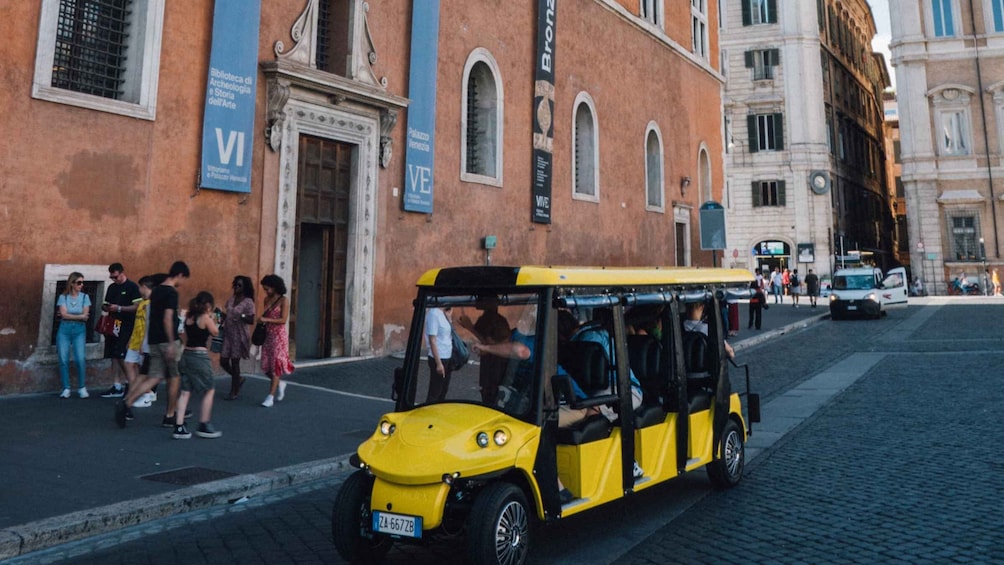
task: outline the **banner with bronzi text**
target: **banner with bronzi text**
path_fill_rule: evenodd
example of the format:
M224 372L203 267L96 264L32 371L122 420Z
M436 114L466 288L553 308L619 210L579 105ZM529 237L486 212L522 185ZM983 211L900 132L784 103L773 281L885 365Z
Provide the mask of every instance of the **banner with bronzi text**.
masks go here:
M255 109L260 11L260 0L215 0L211 48L203 124L201 187L238 192L250 192Z
M551 224L551 206L554 122L554 112L556 13L557 0L538 0L537 43L535 69L533 126L532 175L533 223Z

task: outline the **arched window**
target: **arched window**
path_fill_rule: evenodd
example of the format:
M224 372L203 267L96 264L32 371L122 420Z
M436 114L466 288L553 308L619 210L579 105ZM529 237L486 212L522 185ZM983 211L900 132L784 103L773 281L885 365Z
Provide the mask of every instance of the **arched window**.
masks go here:
M594 105L590 96L585 93L579 93L573 105L573 168L572 172L573 188L573 198L595 201L599 201L599 162L598 129Z
M698 185L700 189L701 198L705 202L713 200L712 187L712 177L710 160L706 148L702 145L699 152L698 175Z
M656 124L651 122L646 132L645 151L646 191L646 210L663 212L665 208L664 188L663 153L661 135Z
M461 180L484 183L498 186L502 186L502 168L503 94L497 65L489 52L479 48L472 52L465 67L462 97L463 105L461 119Z

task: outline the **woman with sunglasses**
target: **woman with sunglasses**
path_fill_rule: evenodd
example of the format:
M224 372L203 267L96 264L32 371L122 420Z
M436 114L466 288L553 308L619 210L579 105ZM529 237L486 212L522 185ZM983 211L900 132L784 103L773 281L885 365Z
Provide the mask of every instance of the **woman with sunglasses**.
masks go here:
M242 359L248 359L250 355L250 344L249 329L256 321L253 283L248 276L237 275L232 281L233 294L225 303L223 311L226 317L222 330L223 341L220 352L220 365L231 377L231 385L229 394L224 398L227 400L236 400L245 379L241 374L240 363Z
M83 292L84 276L78 272L72 272L68 277L65 290L58 298L56 303L60 320L56 336L56 341L60 375L63 388L59 398L69 398L71 394L70 390L69 367L71 348L79 372L78 383L79 387L77 391L80 398L88 398L89 394L85 386L86 363L85 363L87 324L90 312L91 302L89 295Z

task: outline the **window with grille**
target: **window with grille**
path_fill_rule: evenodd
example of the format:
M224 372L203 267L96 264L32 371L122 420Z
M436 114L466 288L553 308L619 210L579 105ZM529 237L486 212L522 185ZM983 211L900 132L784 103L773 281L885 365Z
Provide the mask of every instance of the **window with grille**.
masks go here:
M471 53L465 66L462 96L461 145L461 180L501 186L502 152L502 94L498 68L490 52L479 47Z
M315 62L317 69L341 76L347 76L350 52L351 25L350 14L350 0L320 0L318 4L318 13Z
M767 151L778 151L784 148L783 133L783 115L778 113L770 114L752 114L747 116L747 122L749 138L750 152Z
M763 24L777 23L777 0L741 0L742 4L742 8L743 26Z
M159 62L165 0L41 0L41 9L32 96L39 99L151 120L155 118Z
M781 207L785 206L785 181L781 180L770 180L768 181L754 181L752 184L752 199L753 207Z
M766 49L764 50L753 50L745 52L745 67L753 69L753 80L770 80L774 79L774 68L779 62L779 49Z
M662 143L658 131L650 126L646 138L646 202L648 210L664 210L664 197Z
M129 34L129 12L132 0L60 0L52 80L53 87L119 100L123 93L122 87Z
M597 130L595 115L592 109L591 100L583 93L576 102L574 115L573 132L573 197L590 200L598 200L598 153Z
M977 212L973 210L953 210L946 213L946 223L951 257L958 261L975 261L980 259L978 239L980 235L980 226Z

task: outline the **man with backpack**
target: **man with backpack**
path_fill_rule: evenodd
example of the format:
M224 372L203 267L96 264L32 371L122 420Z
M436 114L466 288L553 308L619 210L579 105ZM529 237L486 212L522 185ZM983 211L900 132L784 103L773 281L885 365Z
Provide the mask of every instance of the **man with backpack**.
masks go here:
M798 275L798 270L796 269L792 271L789 277L789 284L793 302L793 306L797 309L799 301L799 296L801 293L801 281Z

